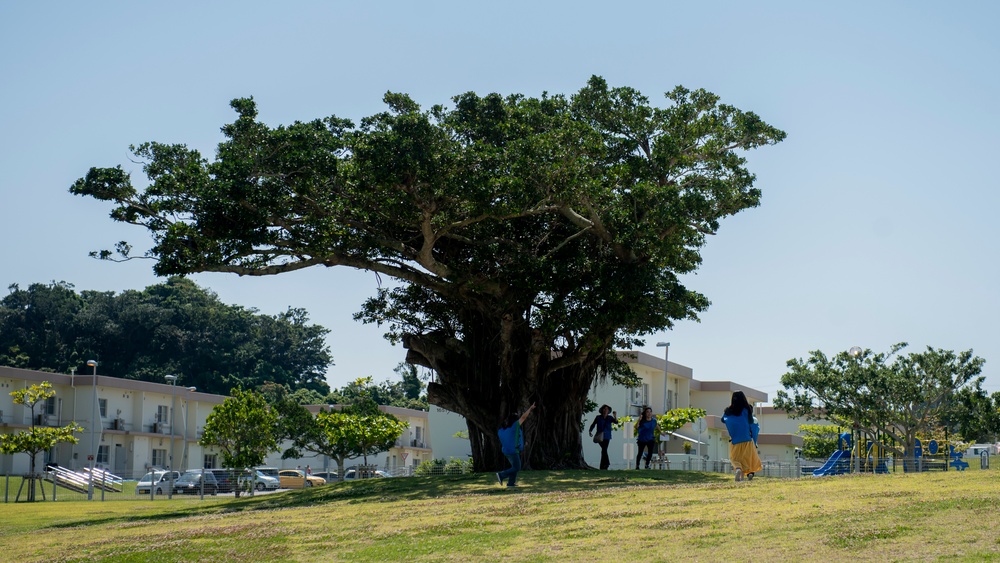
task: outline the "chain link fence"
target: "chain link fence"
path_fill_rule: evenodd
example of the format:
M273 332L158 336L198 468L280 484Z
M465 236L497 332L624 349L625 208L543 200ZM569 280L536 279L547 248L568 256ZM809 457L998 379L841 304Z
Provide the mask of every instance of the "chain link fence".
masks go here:
M163 470L156 470L120 475L99 469L90 472L89 468L73 470L53 465L35 474L0 474L0 503L44 501L124 501L157 501L177 499L210 499L235 497L238 489L240 496L251 496L310 486L304 472L293 470L302 475L300 483L293 477L281 477L277 473L290 470L272 470L274 476L263 474L259 470L196 469L183 472ZM415 473L414 467L399 467L380 469L376 465L346 467L345 480L409 476ZM328 471L325 476L328 483L337 482L337 471Z

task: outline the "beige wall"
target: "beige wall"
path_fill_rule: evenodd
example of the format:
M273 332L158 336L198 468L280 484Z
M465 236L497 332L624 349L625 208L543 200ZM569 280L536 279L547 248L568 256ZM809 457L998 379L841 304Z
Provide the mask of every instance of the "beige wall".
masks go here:
M805 424L828 425L833 424L826 419L790 418L786 411L769 406L764 406L757 409L757 414L759 422L761 426L761 432L780 434L798 434L800 425Z
M432 453L434 459L440 459L449 460L453 458L463 460L471 458L471 444L469 439L456 437L457 433L467 434L468 428L465 418L458 414L436 406L431 405L428 415L428 422L434 446Z

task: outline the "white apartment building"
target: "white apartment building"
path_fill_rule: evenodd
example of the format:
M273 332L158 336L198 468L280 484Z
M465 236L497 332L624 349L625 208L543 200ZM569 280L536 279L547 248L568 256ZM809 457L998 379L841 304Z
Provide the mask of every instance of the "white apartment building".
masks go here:
M75 422L83 428L76 444L61 444L39 455L35 465L40 468L53 463L75 470L93 465L125 478L138 478L151 467L183 469L206 467L217 468L222 467L222 456L216 447L202 447L198 442L207 419L213 408L226 400L226 396L199 392L183 385L183 377L171 384L154 383L88 374L69 375L0 366L0 433L12 433L30 428L32 424L30 409L14 404L9 392L49 381L56 395L35 407L35 425L59 427ZM394 447L368 462L391 470L411 468L432 457L427 411L383 406L381 410L410 423ZM280 468L323 467L328 461L309 457L281 460L283 448L267 458L266 464ZM0 474L23 474L30 470L30 459L26 454L0 455ZM316 413L320 405L306 407Z
M219 456L214 448L203 448L197 443L207 416L225 397L196 391L183 386L183 381L170 385L86 374L69 375L5 367L0 367L0 434L31 428L29 407L14 404L9 392L48 381L56 395L35 408L35 425L62 427L74 421L83 428L76 444L61 444L39 455L38 465L54 463L74 470L94 465L124 477L139 476L152 466L181 468L206 466L218 467ZM26 454L0 455L0 473L27 473L31 462Z

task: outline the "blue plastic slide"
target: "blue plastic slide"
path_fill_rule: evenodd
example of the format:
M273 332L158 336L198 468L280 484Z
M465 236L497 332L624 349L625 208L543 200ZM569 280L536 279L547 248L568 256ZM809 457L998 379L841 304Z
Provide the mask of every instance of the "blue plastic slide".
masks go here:
M846 450L836 450L822 467L813 471L813 475L816 476L837 475L845 472L843 466L845 461L841 459L845 454L850 453Z

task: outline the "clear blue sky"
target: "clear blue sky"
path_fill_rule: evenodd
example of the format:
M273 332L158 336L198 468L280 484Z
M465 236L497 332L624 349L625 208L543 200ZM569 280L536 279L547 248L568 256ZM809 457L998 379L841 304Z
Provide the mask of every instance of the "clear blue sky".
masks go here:
M233 114L227 104L232 97L255 96L264 122L274 125L335 114L354 119L382 110L381 97L388 90L408 93L427 107L461 92L574 93L593 73L642 91L658 103L674 85L707 89L789 133L786 142L748 155L764 195L762 205L728 220L703 251L704 266L685 281L714 303L701 319L649 338L645 351L660 356L657 340L670 340L670 360L692 367L698 380L733 380L775 394L787 360L818 348L830 354L858 345L882 352L895 342L973 351L986 359L987 389L1000 390L998 259L1000 192L995 165L1000 148L999 4L992 2L633 2L619 6L603 2L242 2L1 2L0 11L0 284L67 281L82 289L121 291L157 283L148 261L115 264L89 259L87 253L126 238L141 248L149 241L142 229L111 222L106 204L69 195L68 186L92 166L122 165L141 181L139 166L129 161L128 145L150 140L185 143L211 156ZM377 287L373 274L319 269L261 279L221 275L193 276L225 301L273 313L299 306L332 332L329 342L336 364L328 375L333 387L365 374L387 380L405 352L381 339L382 330L353 322L351 316Z

